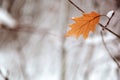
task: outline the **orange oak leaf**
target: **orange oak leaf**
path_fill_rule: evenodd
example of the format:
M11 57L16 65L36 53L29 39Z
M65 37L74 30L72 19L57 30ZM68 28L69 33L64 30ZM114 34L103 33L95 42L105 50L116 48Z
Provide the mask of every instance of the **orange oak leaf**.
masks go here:
M76 17L71 19L75 21L76 22L70 25L71 29L66 33L66 36L75 36L77 39L80 35L84 35L83 36L85 40L87 38L90 31L94 32L95 30L96 24L100 23L99 22L100 16L101 15L95 12L92 12L88 14L85 13L85 15L84 13L82 17Z

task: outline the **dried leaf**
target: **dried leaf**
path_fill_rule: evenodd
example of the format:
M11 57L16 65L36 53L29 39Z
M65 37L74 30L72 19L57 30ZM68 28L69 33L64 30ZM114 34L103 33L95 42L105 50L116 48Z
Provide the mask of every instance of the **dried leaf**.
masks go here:
M66 35L67 36L75 36L77 39L80 35L84 35L83 36L85 40L87 38L90 31L94 32L95 30L96 24L98 24L100 18L100 14L99 14L95 12L92 12L88 14L84 14L82 15L84 16L80 17L71 18L76 22L70 25L71 29L71 30L68 31Z

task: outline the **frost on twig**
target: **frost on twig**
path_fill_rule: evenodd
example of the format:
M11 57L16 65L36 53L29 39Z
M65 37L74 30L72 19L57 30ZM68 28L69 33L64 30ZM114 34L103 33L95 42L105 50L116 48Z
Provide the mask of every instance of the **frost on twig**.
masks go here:
M112 10L108 12L106 16L110 18L111 18L113 14L115 11Z

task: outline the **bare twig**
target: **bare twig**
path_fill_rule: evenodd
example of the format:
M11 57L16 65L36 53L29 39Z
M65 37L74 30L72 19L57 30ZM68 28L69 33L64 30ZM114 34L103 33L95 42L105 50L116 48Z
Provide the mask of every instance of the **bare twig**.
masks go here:
M117 65L120 70L120 65L117 60L113 55L112 57L112 54L109 50L106 44L103 36L103 32L101 30L101 35L103 44L108 53L113 60Z
M120 39L120 36L112 31L112 30L109 29L100 23L99 22L100 27L101 27L108 31Z
M120 36L111 30L106 27L109 25L109 24L111 20L115 13L113 13L111 17L109 19L106 25L105 26L100 23L97 23L101 26L99 27L102 27L103 31L104 29L108 31L120 39ZM113 56L112 55L106 45L104 39L102 31L101 32L102 40L103 44L105 47L105 48L110 56L115 62L117 65L119 69L120 67L120 66L116 58ZM83 15L85 12L85 11L78 7L75 3L70 0L67 0L80 11L82 12Z
M79 7L73 2L70 0L68 0L71 4L75 6L77 9L83 13L84 13L86 12Z
M103 27L107 27L109 24L115 13L114 11L112 15L109 19L108 17L108 21L107 24ZM101 29L104 30L104 28Z
M104 26L100 23L98 24L104 29L105 29L120 39L120 36L111 30ZM85 11L78 7L75 3L70 0L67 0L80 11L82 12L83 15L85 12ZM108 25L110 21L107 21L109 22L105 25L107 26ZM113 13L112 17L114 15ZM109 19L110 20L113 18Z
M106 25L104 26L107 27L108 26L115 13L114 11L111 17L110 17Z
M115 11L109 19L107 23L104 27L101 31L101 35L103 44L106 50L110 56L117 65L120 70L120 66L117 59L113 56L112 55L112 54L109 50L109 49L106 44L104 39L102 30L103 30L103 32L105 27L106 29L109 24L111 20L115 13ZM101 24L100 23L100 25L101 25ZM102 26L103 26L103 25L102 24Z

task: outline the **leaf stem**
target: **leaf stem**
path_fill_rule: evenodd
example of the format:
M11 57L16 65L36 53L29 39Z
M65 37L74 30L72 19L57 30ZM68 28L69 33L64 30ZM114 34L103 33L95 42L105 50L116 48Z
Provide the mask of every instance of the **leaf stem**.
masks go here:
M97 23L104 29L105 29L120 39L120 36L111 30L106 27L108 25L114 14L113 14L111 18L109 18L109 20L105 26L100 23ZM80 11L83 13L81 14L85 13L85 11L78 7L73 1L69 0L68 1ZM102 15L101 14L101 16L102 16Z
M105 17L108 19L111 19L107 16L105 15L99 15Z
M106 27L109 25L109 24L111 20L115 13L114 12L110 18L105 15L101 15L101 16L105 16L109 19L106 25L105 26L100 23L97 24L101 25L99 26L103 28L104 31L104 29L108 31L120 39L120 36L111 30ZM104 39L102 31L101 30L102 41L105 48L110 56L115 62L117 65L119 69L120 67L120 66L116 58L113 56L112 55L106 45ZM78 7L75 3L70 0L67 0L80 11L82 12L83 15L85 12L85 11Z

